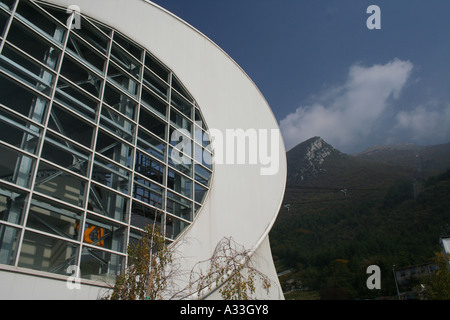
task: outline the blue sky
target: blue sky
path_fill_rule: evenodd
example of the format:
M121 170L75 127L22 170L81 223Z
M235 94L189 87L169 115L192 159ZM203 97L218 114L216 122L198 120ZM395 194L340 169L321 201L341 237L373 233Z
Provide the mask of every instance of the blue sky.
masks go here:
M371 146L407 142L424 145L450 142L450 0L390 0L384 1L338 0L155 0L157 4L172 12L199 30L216 43L234 59L254 81L270 105L280 125L287 149L313 136L320 136L339 150L349 153L359 152ZM370 5L377 5L381 10L381 29L368 30L366 20L372 15L365 12Z

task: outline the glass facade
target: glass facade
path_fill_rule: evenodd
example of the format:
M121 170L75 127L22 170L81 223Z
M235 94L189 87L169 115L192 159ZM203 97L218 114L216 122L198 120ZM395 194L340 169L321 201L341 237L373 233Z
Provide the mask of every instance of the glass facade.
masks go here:
M211 156L203 138L207 134L200 110L193 99L173 73L148 51L115 30L87 17L70 15L65 9L27 0L0 0L0 264L66 275L67 266L79 266L82 278L98 280L113 278L123 270L127 262L127 245L141 237L141 231L146 225L154 223L160 226L169 242L174 241L186 227L190 225L201 206L209 187L213 168L203 160ZM182 132L184 141L188 141L181 150L177 141L171 141L174 132ZM173 152L183 155L183 164L171 159ZM80 24L74 28L75 19Z

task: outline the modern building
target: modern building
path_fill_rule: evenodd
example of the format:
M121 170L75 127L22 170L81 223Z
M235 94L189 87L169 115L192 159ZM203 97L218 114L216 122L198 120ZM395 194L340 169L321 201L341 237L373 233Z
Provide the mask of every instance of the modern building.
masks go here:
M196 29L156 4L143 0L0 0L0 299L98 299L127 265L127 246L141 237L142 228L153 223L159 225L170 245L176 245L183 258L182 269L189 270L198 262L209 258L218 242L225 237L231 237L242 246L253 251L253 264L273 281L268 295L261 287L256 290L256 298L283 299L273 262L268 236L282 202L286 177L285 149L276 120L262 94L241 68L220 48ZM68 281L78 269L80 287L68 287ZM207 292L204 298L219 298L218 292Z

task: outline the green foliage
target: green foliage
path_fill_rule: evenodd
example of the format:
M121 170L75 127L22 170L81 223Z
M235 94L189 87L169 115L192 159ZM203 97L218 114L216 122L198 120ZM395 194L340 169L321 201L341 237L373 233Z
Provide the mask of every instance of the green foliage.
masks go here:
M400 179L385 187L383 192L378 189L352 197L350 189L346 199L341 195L329 192L302 193L294 190L286 190L285 203L291 203L290 210L281 212L270 234L273 255L280 271L291 269L293 278L312 290L318 290L323 294L321 298L374 298L382 296L396 296L396 289L391 265L404 266L427 262L439 248L439 236L443 231L442 227L448 224L450 213L450 170L443 174L423 182L419 194L414 198L412 180ZM368 290L365 282L369 276L366 272L367 267L373 264L381 266L382 290ZM349 261L345 266L336 264L337 259ZM302 199L300 204L295 204L295 199ZM315 202L308 202L307 198L312 198Z
M438 253L433 260L437 267L437 271L430 275L424 276L420 281L420 285L416 288L420 293L420 298L428 300L450 300L450 276L449 263L450 255L441 253Z

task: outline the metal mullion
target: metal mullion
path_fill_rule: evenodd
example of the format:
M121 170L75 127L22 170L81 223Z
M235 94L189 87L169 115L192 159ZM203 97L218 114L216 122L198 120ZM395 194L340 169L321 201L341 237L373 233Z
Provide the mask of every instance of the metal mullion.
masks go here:
M61 139L65 140L69 143L74 145L79 148L88 153L92 153L93 151L87 147L72 139L50 128L47 128L47 131Z
M8 221L2 220L0 220L0 225L5 225L9 227L16 228L14 229L19 229L21 234L22 232L23 234L25 227L23 225L15 224Z
M83 243L83 247L84 247L101 251L106 252L113 254L122 256L126 258L127 258L127 253L124 253L101 247L91 244L84 242ZM82 251L81 249L80 251Z
M13 150L17 152L27 156L35 160L38 158L37 155L33 154L18 147L13 145L9 144L8 143L1 140L0 141L0 145L6 148L12 149Z
M192 221L187 220L172 213L168 212L167 211L167 215L168 215L172 218L174 218L180 220L189 224L189 225L192 224Z
M71 109L62 102L56 101L58 100L53 100L52 103L52 105L56 105L60 108L65 110L67 112L74 116L81 121L87 123L88 125L95 126L96 122L88 118L82 114L76 113L78 112ZM47 128L54 132L55 132L53 129L49 128ZM90 109L91 114L92 113L92 109Z
M28 194L30 192L31 188L25 187L18 185L15 184L6 180L1 180L0 178L0 189L2 186L2 184L5 188L10 187L14 189L18 189L20 191Z
M170 168L170 170L171 170L180 175L184 177L185 178L189 179L189 180L193 181L193 178L182 172L175 168L169 164L168 164Z
M37 7L38 7L37 11L42 11L44 12L46 16L50 17L50 20L54 21L60 27L68 28L66 24L64 24L55 17L43 7L39 1L36 1L32 0L31 2Z
M29 227L24 227L24 231L22 237L26 231L30 231L34 233L35 233L52 238L54 238L67 242L74 244L79 246L80 242L76 240L53 234L47 233L47 232L36 229ZM17 257L18 258L20 254L18 254ZM20 253L19 250L18 253Z
M42 162L46 164L54 167L58 169L58 175L56 175L56 173L48 177L56 177L62 174L63 173L69 174L81 179L84 181L87 180L87 177L75 172L71 171L68 169L64 167L50 161L44 158L40 158L40 163ZM43 183L43 182L47 182L53 179L54 178L50 179L45 179L41 181L35 181L35 184L39 185ZM38 167L39 166L35 167L38 168Z
M30 25L36 26L35 25L30 22L28 25L28 20L22 17L19 17L14 14L15 20L19 22L26 30L30 31L35 35L33 36L37 36L53 46L57 47L59 49L65 49L65 43L62 44L57 42L52 38L48 37L50 36L38 27L36 25L37 30ZM64 29L67 31L66 27L64 26L63 30ZM67 34L69 33L68 31Z
M92 49L105 58L105 60L108 58L107 55L100 50L98 49L90 43L81 37L81 36L74 32L73 32L70 34L85 45ZM105 37L106 37L110 40L109 36L108 36L105 34L104 33Z
M96 102L100 103L100 99L79 86L78 85L78 84L69 79L62 75L60 75L60 79L61 77L62 79L70 84L75 87L76 90L81 91L81 94L87 95L90 98L92 98L97 101ZM72 99L76 99L62 91L60 91L60 93L67 97L72 97ZM58 86L57 84L57 88L61 88L65 86ZM84 103L80 102L81 103L84 105L85 105Z
M90 154L89 165L87 172L88 174L88 180L87 184L84 211L80 227L81 235L80 245L80 249L78 253L77 263L79 270L81 267L81 260L83 248L86 244L83 242L83 238L85 230L85 226L87 217L87 213L89 201L90 192L92 184L92 177L94 165L94 161L96 154L95 150L98 136L98 132L100 127L99 123L100 123L102 105L103 99L103 95L105 90L106 82L106 75L108 68L109 62L112 43L112 38L107 37L109 40L105 65L105 71L102 77L102 88L101 90L99 107L97 111L96 118L95 129L93 134L91 143L92 153Z
M44 199L45 201L52 202L56 203L60 205L68 208L72 210L80 212L80 215L82 218L83 214L83 209L80 209L80 207L70 203L66 202L63 201L57 198L54 198L46 194L42 193L38 191L34 191L33 194L35 194L39 197ZM29 201L31 204L31 197Z
M146 70L148 71L160 81L162 82L170 88L170 84L165 80L158 75L151 69L145 65L145 61L144 60L144 65L143 65Z
M0 68L0 73L1 73L12 80L12 81L17 83L31 91L35 94L39 95L40 97L46 100L49 100L50 96L46 95L40 91L26 83L19 79L15 77L14 77L9 73L1 69ZM53 88L52 88L54 85L49 86L53 91Z
M0 44L0 54L1 54L3 50L4 44L8 35L12 22L14 18L15 14L18 4L19 0L15 0L15 3L13 8L10 13L9 11L8 14L10 15L7 23L4 30L4 35Z
M131 170L130 181L131 182L129 195L131 196L129 203L127 210L128 210L127 223L128 223L126 243L127 247L128 247L130 241L129 239L131 232L131 223L132 207L132 203L134 200L133 194L134 190L135 177L136 173L135 171L137 151L138 136L140 113L143 84L144 65L145 59L145 50L142 50L141 57L141 61L138 61L141 65L139 85L137 100L137 107L135 119L135 125L132 156ZM128 265L128 255L127 253L125 264L126 268Z
M70 28L66 33L64 37L63 45L63 49L59 57L57 64L55 80L51 91L49 104L46 112L45 119L43 122L45 125L43 129L42 136L43 137L45 136L51 111L52 103L53 103L56 90L56 85L59 77L65 50L70 32ZM37 173L44 143L44 139L40 139L39 143L37 147L37 159L35 164L34 171L31 176L30 186L34 186L35 185L37 177ZM29 191L29 200L26 204L24 210L23 226L25 227L27 222L32 197L34 193L34 187ZM19 259L24 237L25 232L22 232L20 236L17 252L16 259L14 265L16 268L18 265ZM17 1L16 4L17 7Z
M116 68L120 69L120 71L124 73L125 76L127 76L133 80L138 83L140 83L140 80L127 71L121 66L116 62L115 61L110 59L110 64L112 61L112 63Z
M45 65L34 57L20 48L18 47L14 44L7 40L4 42L15 51L22 55L23 56L27 59L32 60L33 63L37 64L40 68L45 69L46 72L51 73L54 77L56 74L55 70L52 69Z
M120 94L122 94L126 96L131 100L132 100L137 103L140 101L140 97L137 98L132 96L131 94L127 92L121 87L113 81L107 78L106 71L105 73L105 77L108 84L108 85L113 86L116 90L120 91ZM108 106L110 105L105 102L103 103L107 104Z
M169 159L169 149L170 143L169 139L170 129L171 99L172 91L172 79L173 75L171 71L169 71L169 77L168 82L169 80L168 100L166 128L165 143L166 141L165 148L166 148L165 155L165 162L163 182L164 186L163 191L164 192L162 202L163 209L164 215L163 221L164 225L164 237L166 240L166 234L167 216L168 212L167 209L168 187L168 181Z
M142 178L146 180L149 180L150 181L159 187L161 187L163 189L166 187L162 184L147 177L137 172L135 172L135 176ZM164 196L163 193L162 196Z
M170 192L178 196L179 196L185 200L189 202L192 202L193 199L191 199L172 189L168 188L169 192ZM170 198L171 200L176 202L182 205L186 205L181 202L175 199L171 198Z
M112 218L107 216L105 216L91 210L88 210L88 213L92 216L105 220L109 223L120 225L122 227L126 227L129 225L125 222L123 222ZM103 226L105 225L110 226L110 225L105 223L99 222L99 224L103 224ZM86 219L88 220L92 220L98 222L97 220L93 219ZM102 227L101 225L100 227Z

